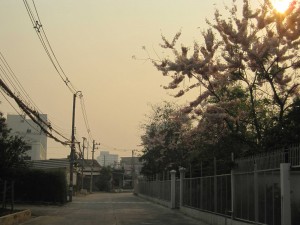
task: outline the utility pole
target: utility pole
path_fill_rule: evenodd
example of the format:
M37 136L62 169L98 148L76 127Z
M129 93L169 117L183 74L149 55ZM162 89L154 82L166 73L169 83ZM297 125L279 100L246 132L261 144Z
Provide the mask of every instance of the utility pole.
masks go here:
M82 159L82 171L80 172L82 172L81 176L82 174L81 179L81 189L83 189L84 185L83 184L84 180L83 176L84 166L84 157L85 143L86 138L85 137L81 137L83 138L83 144Z
M95 143L95 140L93 140L92 156L92 160L91 171L90 188L90 193L92 193L93 189L93 175L94 159L94 155L95 149L99 149L95 147L97 146L95 145L100 145L100 143Z
M90 145L89 144L89 140L87 143L87 161L88 159L89 149Z
M134 151L136 150L132 150L132 187L134 187L135 174L135 170L134 155Z
M76 98L78 93L81 93L81 91L77 91L73 96L73 107L72 124L72 129L71 144L70 161L70 176L69 193L69 201L72 202L73 190L73 171L74 167L75 149L75 112Z

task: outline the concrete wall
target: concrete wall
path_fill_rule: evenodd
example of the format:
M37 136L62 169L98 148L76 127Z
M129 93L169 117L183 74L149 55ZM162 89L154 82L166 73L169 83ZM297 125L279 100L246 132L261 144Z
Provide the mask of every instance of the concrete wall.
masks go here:
M194 218L198 220L199 220L199 225L256 225L264 225L266 224L256 223L247 222L245 221L233 220L230 218L212 213L202 211L182 206L179 210L186 215ZM145 195L139 194L137 194L139 197L164 206L172 209L171 202L169 202L154 198Z
M152 202L154 202L161 205L165 206L169 208L171 208L171 202L165 201L158 199L154 198L141 194L137 194L138 196L144 199L148 200Z
M200 221L208 225L251 225L255 224L260 225L264 225L260 223L255 223L247 222L243 221L233 220L230 218L215 214L201 211L186 207L185 208L184 206L180 208L180 211L189 216L199 220Z
M12 214L10 214L6 216L0 217L0 224L3 225L16 225L20 223L22 223L31 218L31 211L29 210L26 210Z

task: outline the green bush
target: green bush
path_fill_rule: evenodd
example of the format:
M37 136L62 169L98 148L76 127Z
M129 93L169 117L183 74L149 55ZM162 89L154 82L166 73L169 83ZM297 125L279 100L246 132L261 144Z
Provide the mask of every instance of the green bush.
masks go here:
M100 174L95 182L96 185L99 190L100 191L104 191L108 192L111 191L111 175L112 177L111 168L109 167L103 167L100 172Z
M56 203L62 204L66 203L67 199L67 186L66 175L63 170L23 170L18 173L15 178L15 197L16 201L26 202L47 203Z

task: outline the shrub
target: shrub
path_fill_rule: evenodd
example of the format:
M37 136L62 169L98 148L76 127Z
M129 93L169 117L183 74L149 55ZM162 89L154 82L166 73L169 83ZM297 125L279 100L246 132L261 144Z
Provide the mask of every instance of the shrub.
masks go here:
M20 202L55 203L64 204L67 200L67 188L66 173L62 170L57 169L55 170L25 170L21 171L16 175L15 182L15 199Z

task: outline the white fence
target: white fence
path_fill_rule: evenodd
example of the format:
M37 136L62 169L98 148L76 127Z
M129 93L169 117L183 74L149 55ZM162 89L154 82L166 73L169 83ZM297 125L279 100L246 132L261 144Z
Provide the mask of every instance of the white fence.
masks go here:
M192 178L185 178L185 173L184 169L180 169L180 179L173 183L175 192L172 198L172 181L140 181L136 191L141 194L160 199L170 202L172 208L178 207L183 208L188 208L199 211L199 214L205 212L224 217L227 224L226 219L231 219L231 221L244 221L249 223L275 225L299 225L300 217L300 159L299 148L286 152L277 152L244 159L235 160L236 165L229 174ZM211 224L224 224L222 223L212 222Z
M150 197L160 199L160 200L170 202L171 200L171 194L170 196L171 190L171 180L161 181L144 181L140 180L138 183L139 193Z

